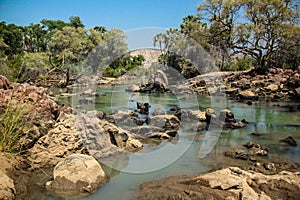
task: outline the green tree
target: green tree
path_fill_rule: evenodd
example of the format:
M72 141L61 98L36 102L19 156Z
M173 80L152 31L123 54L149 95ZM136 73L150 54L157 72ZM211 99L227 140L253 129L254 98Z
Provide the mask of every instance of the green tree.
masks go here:
M49 43L49 46L53 63L59 68L66 73L66 85L68 84L69 80L70 73L70 69L71 65L79 65L84 59L88 54L91 49L94 46L88 35L86 30L80 27L76 28L74 27L66 26L61 30L56 30Z
M47 49L47 31L42 28L44 28L42 25L38 24L29 24L31 25L22 27L23 41L23 50L27 52L45 52Z
M117 59L124 55L128 52L128 48L127 44L125 40L126 36L122 30L114 28L101 34L101 39L99 44L93 48L86 59L86 60L85 64L89 67L93 73L97 73L99 71L103 70L113 62Z
M3 42L9 47L5 49L5 55L7 55L10 57L15 56L13 55L21 54L22 52L22 42L23 40L22 31L21 27L18 26L14 24L8 24L7 26L5 22L1 22L0 25L0 38L2 38Z
M68 19L70 20L69 25L73 27L77 28L81 27L79 28L83 28L85 27L81 20L79 16L72 16Z
M299 32L293 30L298 29L297 25L299 18L299 12L296 11L294 0L285 1L279 0L248 0L244 1L236 0L207 0L198 7L199 15L210 24L210 31L214 39L210 43L228 51L232 51L236 54L241 54L248 55L254 58L257 64L257 71L264 74L268 68L279 63L279 60L274 57L274 55L279 54L286 59L291 56L286 52L282 50L288 45L295 46L295 40L292 45L289 39L294 33L299 34ZM299 59L298 61L292 61L300 64Z

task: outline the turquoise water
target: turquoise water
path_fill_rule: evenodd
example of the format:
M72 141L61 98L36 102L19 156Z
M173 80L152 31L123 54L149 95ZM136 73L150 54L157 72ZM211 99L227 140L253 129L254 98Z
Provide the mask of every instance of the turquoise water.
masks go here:
M134 110L136 101L140 101L149 102L152 106L150 112L157 108L163 109L168 113L172 113L168 110L175 105L189 109L202 109L213 107L217 112L222 109L227 108L233 111L236 119L246 119L249 123L246 128L232 130L224 129L210 153L205 158L199 159L199 151L205 139L209 136L207 131L195 132L193 129L193 124L183 123L183 127L179 132L179 138L171 142L165 140L157 146L144 145L143 151L129 155L128 165L119 171L103 166L106 172L110 177L110 181L103 186L95 193L85 198L89 200L99 199L103 200L126 199L135 199L138 194L140 184L147 181L178 175L195 175L218 169L224 165L224 150L235 147L240 148L250 140L261 144L269 148L269 158L292 161L300 163L300 145L296 147L291 147L280 143L279 140L289 136L294 137L299 145L300 143L300 112L289 112L288 108L282 106L289 105L297 105L297 103L269 102L254 103L253 105L248 105L242 102L238 102L216 98L212 99L207 97L190 97L178 96L170 94L146 94L130 93L124 92L124 88L114 87L104 87L97 90L107 96L96 97L94 105L85 105L82 109L92 110L94 109L103 111L109 113L115 110ZM255 137L250 134L254 132L261 133L263 137ZM71 99L63 99L66 104L71 103ZM274 106L274 104L280 104L281 106Z

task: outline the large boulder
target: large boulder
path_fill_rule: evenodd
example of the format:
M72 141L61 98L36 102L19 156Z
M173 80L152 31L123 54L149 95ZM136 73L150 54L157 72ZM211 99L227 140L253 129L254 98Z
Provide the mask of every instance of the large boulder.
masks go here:
M46 188L49 190L53 190L58 193L63 192L63 193L67 192L72 193L85 193L83 192L93 193L94 192L107 181L105 174L100 165L95 159L91 156L80 154L73 154L57 164L54 169L53 174L53 181L46 182Z
M10 179L5 173L4 174L0 168L0 199L6 200L10 200L15 198L16 190L12 179Z
M157 115L152 117L148 120L147 120L150 126L158 127L162 129L163 131L174 130L178 130L180 127L180 121L176 116L172 115Z
M143 146L141 142L136 139L135 138L133 135L119 127L114 125L115 124L108 123L104 121L100 123L106 134L112 144L122 149L126 150L130 152L135 152L141 149L142 149Z

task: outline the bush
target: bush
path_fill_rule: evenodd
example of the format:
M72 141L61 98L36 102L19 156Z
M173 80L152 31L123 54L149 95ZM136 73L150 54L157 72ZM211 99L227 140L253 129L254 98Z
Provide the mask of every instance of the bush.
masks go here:
M24 116L27 112L26 107L26 103L25 105L19 102L16 106L13 106L12 103L13 100L12 95L10 101L7 106L4 110L3 114L0 117L1 122L0 123L0 151L11 153L21 153L23 150L23 146L26 142L26 135L24 135L24 132L26 127L28 123L27 119L24 118ZM22 142L21 138L24 138Z
M222 70L223 71L238 71L247 70L255 66L255 60L249 56L245 56L241 58L237 58L233 60L232 60L228 63L225 66Z

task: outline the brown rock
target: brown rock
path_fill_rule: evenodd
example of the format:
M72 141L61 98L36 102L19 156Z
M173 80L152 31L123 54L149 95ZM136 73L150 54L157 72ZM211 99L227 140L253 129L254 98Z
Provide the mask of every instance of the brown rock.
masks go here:
M10 200L15 198L16 191L15 186L12 179L10 179L0 168L0 199L6 200Z
M57 164L54 169L53 174L53 179L55 180L46 183L46 188L49 190L53 190L57 193L74 193L72 194L87 192L92 193L94 192L107 181L105 174L100 165L95 159L91 156L80 154L73 154Z

